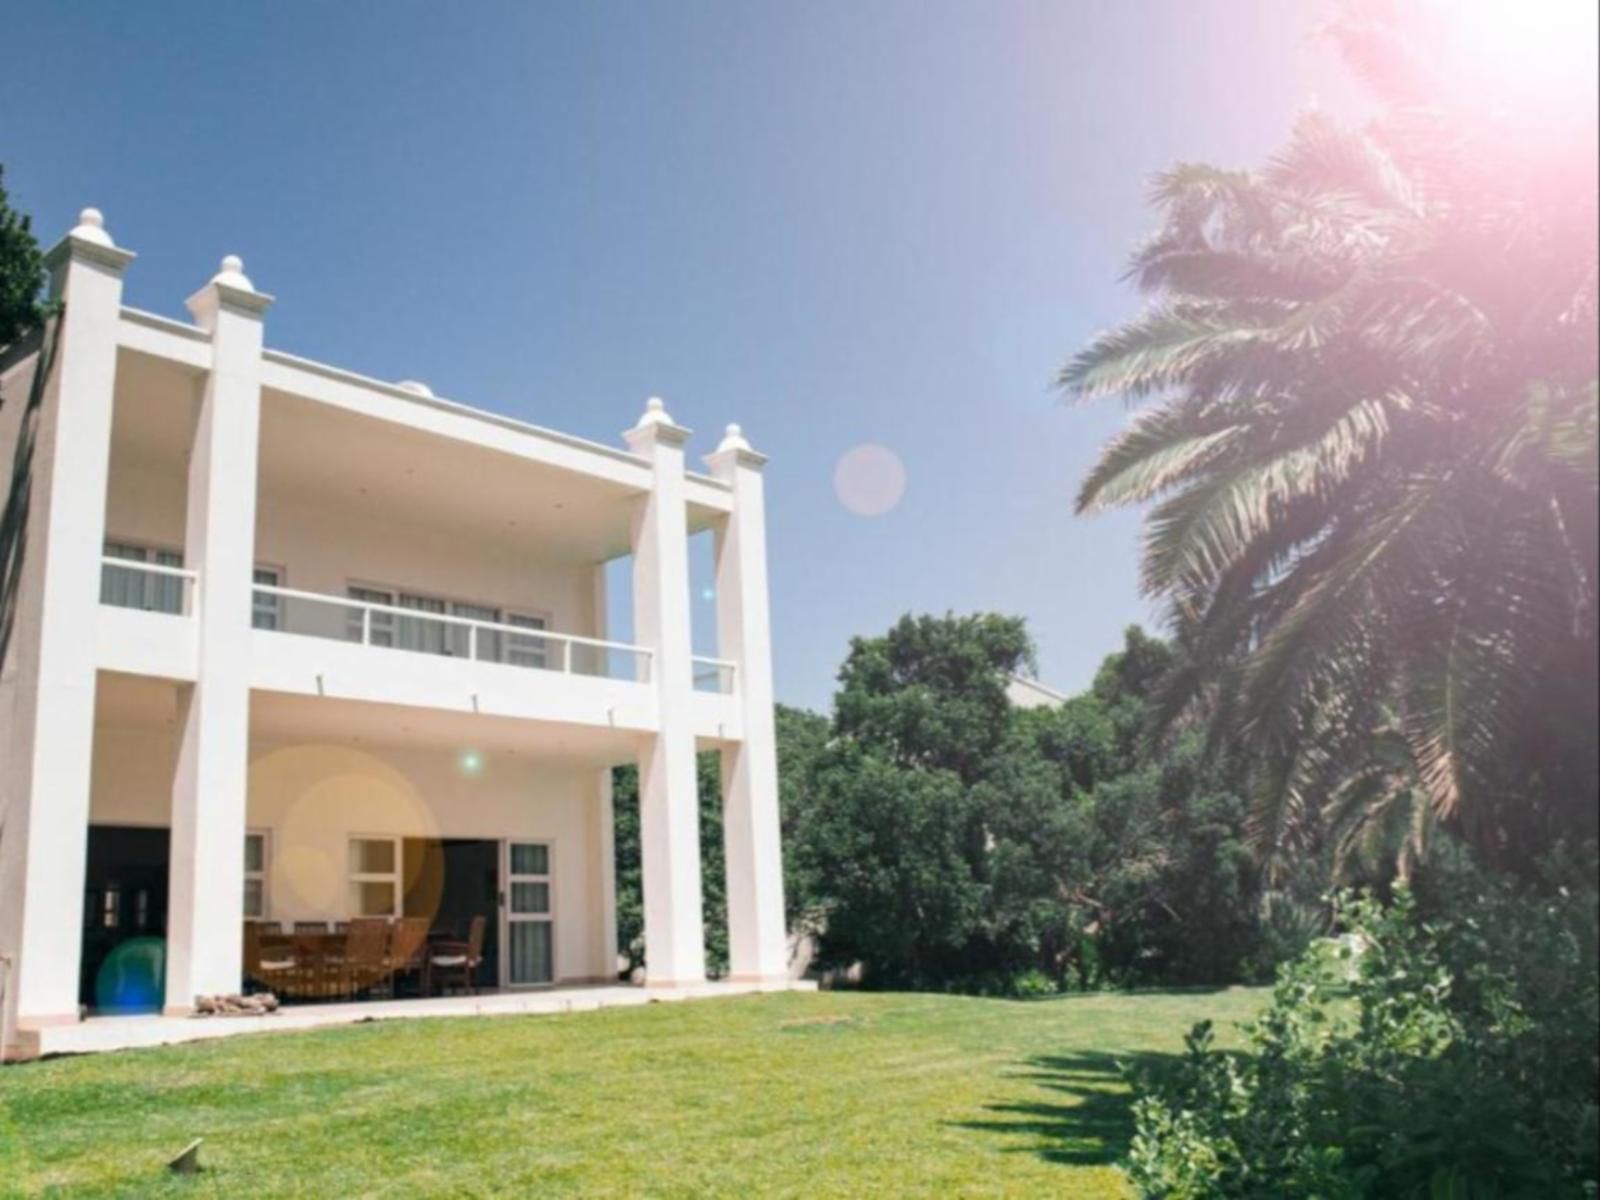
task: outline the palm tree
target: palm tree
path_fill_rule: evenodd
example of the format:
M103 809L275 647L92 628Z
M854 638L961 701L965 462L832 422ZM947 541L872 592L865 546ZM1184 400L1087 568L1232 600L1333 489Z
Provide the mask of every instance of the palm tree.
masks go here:
M1162 228L1134 257L1129 275L1149 301L1140 316L1092 341L1061 373L1060 384L1077 399L1116 395L1147 407L1105 448L1078 495L1079 512L1147 503L1142 585L1165 599L1184 660L1168 679L1159 714L1165 728L1203 712L1215 743L1244 748L1255 772L1255 834L1263 850L1281 853L1324 831L1353 847L1382 828L1398 829L1398 852L1414 856L1434 817L1513 866L1560 838L1595 834L1597 211L1594 126L1586 114L1562 146L1523 148L1496 125L1444 103L1393 28L1351 9L1335 31L1348 57L1379 86L1384 113L1368 130L1349 131L1316 112L1302 117L1285 149L1257 173L1181 164L1154 182Z

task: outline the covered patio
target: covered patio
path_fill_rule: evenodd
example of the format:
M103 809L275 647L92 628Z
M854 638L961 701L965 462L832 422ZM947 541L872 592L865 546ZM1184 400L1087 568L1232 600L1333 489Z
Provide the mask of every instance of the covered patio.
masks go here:
M446 1001L445 1012L470 1012L492 1000L506 1011L544 1011L519 1007L519 993L617 981L609 767L635 753L629 732L257 692L251 703L251 761L244 840L242 925L237 927L241 993L269 992L295 1011L272 1019L276 1027L309 1007L339 1020L364 1019L371 1005ZM189 998L162 995L172 945L167 912L170 880L191 866L171 854L168 826L180 698L175 684L103 673L99 687L80 1001L95 1025L146 1031L155 1012L183 1017Z
M816 990L816 983L802 981L717 981L693 985L657 988L619 984L592 984L490 994L293 1006L265 1016L180 1017L157 1015L102 1016L82 1023L43 1027L26 1034L36 1041L28 1057L92 1053L208 1040L250 1033L301 1031L382 1020L555 1014L771 992Z

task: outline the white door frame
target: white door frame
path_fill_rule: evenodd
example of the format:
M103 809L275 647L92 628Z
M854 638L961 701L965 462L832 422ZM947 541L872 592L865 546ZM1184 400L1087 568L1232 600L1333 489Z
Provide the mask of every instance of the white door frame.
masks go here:
M502 988L521 990L554 987L559 976L558 969L556 883L555 879L556 839L543 837L516 837L501 839L500 850L499 983ZM515 920L544 922L550 925L551 977L547 982L517 983L511 980L511 926ZM540 914L512 914L512 885L515 880L542 881L548 888L549 904L547 912ZM511 849L513 845L541 845L547 850L547 872L543 875L512 876L511 868Z

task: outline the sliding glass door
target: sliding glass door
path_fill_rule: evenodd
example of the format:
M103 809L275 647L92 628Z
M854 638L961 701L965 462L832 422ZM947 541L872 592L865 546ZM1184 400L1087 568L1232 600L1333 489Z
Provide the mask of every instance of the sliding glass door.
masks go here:
M554 982L553 903L550 845L542 842L510 841L505 846L504 877L506 881L506 901L505 910L508 984L513 987L546 985Z

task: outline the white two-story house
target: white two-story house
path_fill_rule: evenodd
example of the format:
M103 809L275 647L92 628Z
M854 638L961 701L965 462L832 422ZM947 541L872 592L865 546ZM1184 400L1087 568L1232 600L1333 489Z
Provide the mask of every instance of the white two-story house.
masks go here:
M272 298L256 289L233 256L188 301L192 324L124 308L122 279L134 260L89 209L48 257L59 320L0 360L0 464L7 495L0 563L0 1049L13 1058L37 1051L39 1030L95 1018L107 957L134 936L161 942L166 1013L246 988L246 928L344 930L352 920L422 918L458 933L487 918L478 984L507 989L617 978L611 769L638 764L648 987L704 981L696 753L720 751L724 792L731 979L779 980L786 970L761 457L732 425L701 471L689 468L688 433L653 399L620 446L600 445L436 398L423 384L382 382L264 348ZM692 656L688 538L714 533L718 657ZM607 563L628 559L633 630L621 641L607 631Z

